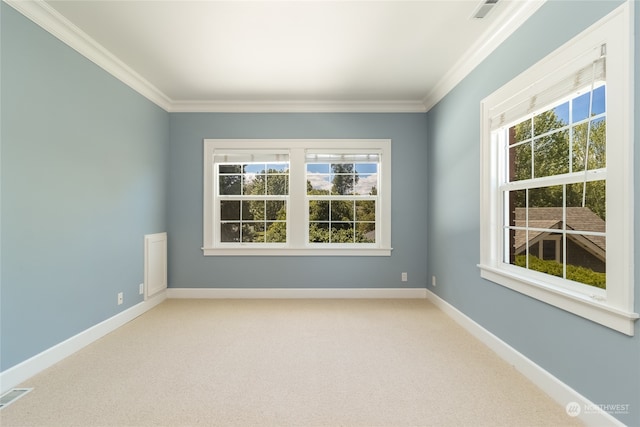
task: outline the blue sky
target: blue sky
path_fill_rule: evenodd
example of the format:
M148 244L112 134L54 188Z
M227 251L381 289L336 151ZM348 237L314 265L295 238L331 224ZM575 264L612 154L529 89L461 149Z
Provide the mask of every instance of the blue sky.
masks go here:
M573 123L586 119L589 115L590 91L573 99ZM593 107L592 114L595 115L600 114L605 112L606 88L604 85L597 88L593 91ZM565 124L569 124L569 101L553 109L556 114Z

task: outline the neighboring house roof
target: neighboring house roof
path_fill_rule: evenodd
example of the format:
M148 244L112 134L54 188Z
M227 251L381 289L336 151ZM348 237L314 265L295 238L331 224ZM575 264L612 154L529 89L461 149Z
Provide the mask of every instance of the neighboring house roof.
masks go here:
M568 230L591 232L606 232L606 222L587 207L566 207L566 221ZM561 230L563 219L563 207L558 207L528 208L529 222L527 227L532 228L551 230ZM584 235L577 235L569 234L568 238L572 239L599 258L604 259L606 248L606 238L602 236ZM515 230L515 243L516 253L523 253L526 248L526 233L522 230ZM552 233L552 231L539 231L529 230L529 245L534 244ZM526 227L525 217L526 208L515 208L515 226L520 227Z

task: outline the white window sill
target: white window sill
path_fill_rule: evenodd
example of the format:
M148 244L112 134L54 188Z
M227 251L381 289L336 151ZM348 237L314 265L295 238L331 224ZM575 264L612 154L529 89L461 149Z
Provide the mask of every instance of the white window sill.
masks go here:
M564 310L615 330L630 336L634 336L634 329L635 321L640 317L638 314L608 305L607 302L588 295L548 285L542 281L537 281L528 277L518 275L500 268L484 265L477 265L481 270L481 277Z
M204 256L391 256L392 248L294 248L247 248L202 248Z

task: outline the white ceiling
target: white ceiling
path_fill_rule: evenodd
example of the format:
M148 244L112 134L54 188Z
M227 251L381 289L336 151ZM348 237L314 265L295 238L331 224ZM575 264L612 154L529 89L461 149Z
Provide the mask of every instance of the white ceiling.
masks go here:
M253 1L130 1L96 0L74 1L48 0L39 6L47 12L49 25L54 21L75 38L81 52L89 46L101 60L114 63L115 73L129 73L130 86L141 85L140 91L169 111L227 109L240 105L310 104L330 106L378 105L380 109L426 110L467 72L493 48L540 5L541 1L501 0L484 20L471 18L481 0L379 1L275 1L271 0ZM19 10L21 1L6 0Z

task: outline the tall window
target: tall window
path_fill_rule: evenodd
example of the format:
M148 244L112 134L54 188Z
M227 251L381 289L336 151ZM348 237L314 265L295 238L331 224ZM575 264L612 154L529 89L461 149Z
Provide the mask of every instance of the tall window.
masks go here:
M625 4L583 33L482 101L481 212L481 267L482 277L632 336L637 315L633 311L633 166L632 161L633 135L631 87L632 69L630 58L632 34L629 5Z
M390 256L390 201L391 153L389 140L204 140L204 255L359 255Z
M233 244L242 242L248 244L282 244L287 242L287 207L289 199L289 169L288 154L273 152L255 152L248 153L228 151L214 152L214 160L217 174L214 189L216 203L214 210L219 228L219 240L221 244Z
M376 208L378 204L378 183L379 153L353 153L335 154L316 152L308 152L306 156L306 168L308 215L308 243L352 244L359 243L376 243Z
M584 76L581 87L568 97L552 104L513 125L499 128L492 132L495 143L500 144L505 161L505 178L499 188L504 200L504 252L508 263L606 290L606 96L604 68L606 56L602 56L577 76Z

